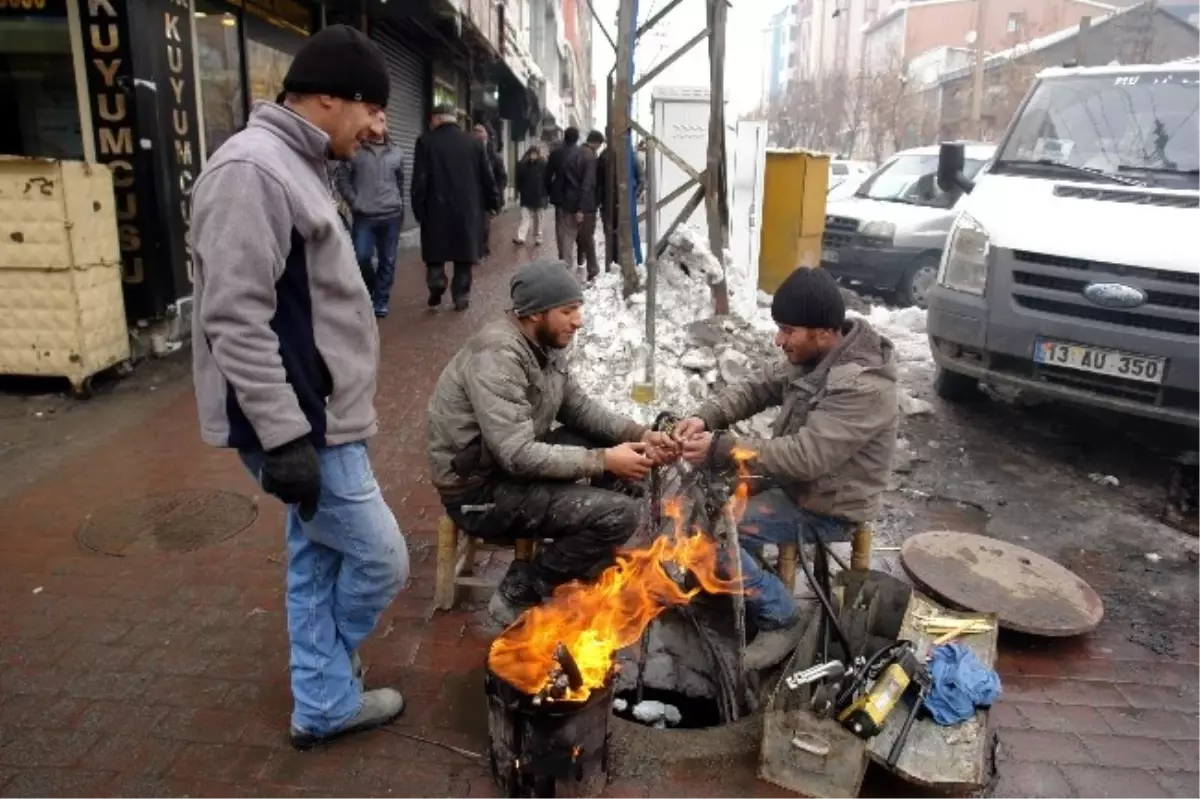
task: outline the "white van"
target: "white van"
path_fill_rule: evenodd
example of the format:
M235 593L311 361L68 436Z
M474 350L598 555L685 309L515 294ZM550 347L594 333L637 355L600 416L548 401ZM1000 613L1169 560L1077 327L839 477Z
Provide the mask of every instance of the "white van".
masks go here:
M934 283L941 252L955 215L955 205L963 195L962 190L941 191L936 183L939 147L931 146L897 152L847 196L837 198L832 192L827 200L825 228L822 243L821 265L841 280L860 284L869 289L895 295L899 303L925 308L928 292ZM969 177L979 171L996 150L989 144L968 145L964 170Z
M927 324L932 352L938 365L937 394L951 400L974 394L980 379L1036 394L1196 427L1200 405L1200 263L1195 235L1200 225L1200 70L1195 59L1160 65L1046 69L1038 75L993 159L972 181L961 173L962 145L942 144L938 185L967 191L949 237L930 298Z

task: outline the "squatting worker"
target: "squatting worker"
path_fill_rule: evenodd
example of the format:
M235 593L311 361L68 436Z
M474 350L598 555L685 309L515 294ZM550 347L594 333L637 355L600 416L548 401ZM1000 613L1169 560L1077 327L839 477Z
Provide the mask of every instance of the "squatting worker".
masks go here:
M712 457L716 465L729 465L734 446L756 453L749 470L766 478L765 489L751 497L738 531L744 549L758 550L766 543L849 540L856 526L877 516L889 479L898 423L897 390L892 344L863 320L846 321L844 302L833 277L822 268L799 268L786 279L775 294L770 311L779 329L774 340L787 359L767 364L747 381L727 387L677 426L676 435L683 443L683 457L695 466ZM746 652L747 668L766 669L782 661L799 643L801 627L793 597L778 578L765 570L744 550L741 561L748 595L745 608L758 633ZM771 407L781 408L770 439L742 438L726 433L714 438L713 433Z
M677 459L680 447L668 436L657 433L594 402L567 372L565 353L581 323L582 296L579 283L564 262L540 259L518 270L511 283L512 312L484 327L464 345L442 372L428 407L429 453L432 478L450 517L469 535L495 539L554 539L553 543L541 549L532 563L514 562L493 597L488 610L500 623L511 624L524 610L548 597L554 587L574 578L590 576L612 561L614 551L632 535L639 521L639 502L618 490L619 480L641 481L654 463ZM578 482L591 477L591 485Z
M409 562L405 540L373 476L365 441L377 431L375 395L379 345L370 295L361 278L353 248L332 202L326 158L351 159L362 142L381 133L390 80L379 47L351 27L338 24L313 35L299 51L285 76L282 103L256 102L246 127L217 149L194 185L192 232L195 257L194 376L203 440L213 446L235 448L265 490L287 504L287 609L292 697L291 742L300 749L332 736L385 724L403 712L404 698L391 687L364 691L357 650L408 578Z

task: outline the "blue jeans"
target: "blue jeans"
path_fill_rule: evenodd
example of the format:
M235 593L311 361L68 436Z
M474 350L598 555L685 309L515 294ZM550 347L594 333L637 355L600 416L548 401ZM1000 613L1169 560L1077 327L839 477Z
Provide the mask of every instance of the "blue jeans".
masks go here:
M780 489L770 489L749 498L746 511L738 527L744 586L747 590L746 603L747 613L760 631L788 627L796 621L797 611L793 595L777 576L763 569L751 552L760 554L764 543L778 544L790 542L811 543L818 539L825 542L849 541L856 527L852 522L818 515L800 507Z
M292 727L322 736L343 727L358 711L363 689L354 676L351 657L374 628L379 617L403 587L409 577L409 558L406 543L394 516L382 496L370 465L366 444L360 442L318 449L321 466L321 497L316 515L308 522L301 521L295 506L289 506L286 525L287 563L286 607L290 644L291 685L294 703ZM241 453L242 460L257 481L263 462L262 453Z
M361 270L366 274L370 269L372 256L376 256L377 262L373 285L369 285L375 310L382 312L387 312L391 292L395 277L395 269L400 229L404 220L403 216L392 219L377 219L356 217L353 223L352 238L356 256Z

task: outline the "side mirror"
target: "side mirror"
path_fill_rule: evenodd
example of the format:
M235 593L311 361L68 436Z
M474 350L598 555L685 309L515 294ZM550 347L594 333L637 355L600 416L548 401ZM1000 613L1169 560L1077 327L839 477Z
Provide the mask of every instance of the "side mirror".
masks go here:
M960 142L943 142L940 146L937 173L937 183L940 190L949 193L959 190L969 193L974 187L975 183L964 175L965 160L965 145Z

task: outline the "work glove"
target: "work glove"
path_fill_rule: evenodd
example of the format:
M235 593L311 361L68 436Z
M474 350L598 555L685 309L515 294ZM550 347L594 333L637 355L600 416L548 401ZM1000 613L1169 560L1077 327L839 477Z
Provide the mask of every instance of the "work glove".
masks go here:
M289 505L297 505L300 519L307 522L314 517L319 502L321 485L320 462L315 448L307 438L300 438L265 453L260 480L263 490Z

